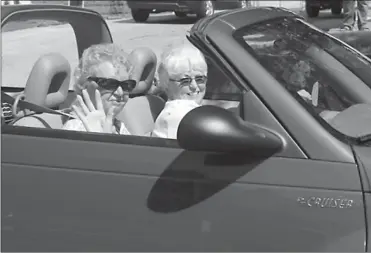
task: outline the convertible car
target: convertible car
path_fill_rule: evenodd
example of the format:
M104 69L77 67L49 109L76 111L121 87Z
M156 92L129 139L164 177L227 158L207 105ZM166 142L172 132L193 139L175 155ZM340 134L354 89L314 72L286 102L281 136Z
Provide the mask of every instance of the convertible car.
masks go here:
M370 250L371 166L371 61L365 54L369 53L370 33L364 32L343 34L329 34L313 26L296 14L280 8L254 8L222 12L198 21L189 32L188 39L205 54L209 68L209 77L204 105L189 112L180 123L177 140L154 138L142 135L151 127L165 101L153 95L141 93L141 86L153 82L157 56L148 48L138 48L129 54L136 67L135 77L138 84L124 110L133 134L129 136L69 131L60 129L66 117L63 109L69 107L74 98L74 92L69 90L71 72L70 63L60 51L40 56L31 70L25 88L1 87L2 101L8 103L14 119L2 121L1 235L2 251L120 251L331 251L364 252ZM106 21L98 13L88 10L63 6L33 5L3 7L1 13L2 27L13 21L45 19L71 25L75 34L77 56L92 44L113 42Z

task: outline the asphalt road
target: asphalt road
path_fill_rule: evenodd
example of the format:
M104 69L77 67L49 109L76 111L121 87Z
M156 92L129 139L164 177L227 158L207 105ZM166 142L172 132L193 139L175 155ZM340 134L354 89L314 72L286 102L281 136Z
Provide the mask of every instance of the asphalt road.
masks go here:
M62 25L43 27L37 27L37 24L32 24L32 28L21 29L21 24L10 24L8 28L2 31L2 86L9 86L24 87L33 65L41 55L52 52L59 52L68 59L73 70L77 65L78 61L75 40L73 32L69 25ZM147 23L142 24L138 24L131 20L116 20L108 21L109 26L112 33L114 42L123 45L128 52L138 47L149 47L159 56L164 48L174 43L181 43L186 40L186 34L196 20L193 17L180 19L171 14L158 14L150 17ZM323 29L327 29L338 27L341 23L342 18L333 16L328 12L322 12L318 18L310 19L310 22Z

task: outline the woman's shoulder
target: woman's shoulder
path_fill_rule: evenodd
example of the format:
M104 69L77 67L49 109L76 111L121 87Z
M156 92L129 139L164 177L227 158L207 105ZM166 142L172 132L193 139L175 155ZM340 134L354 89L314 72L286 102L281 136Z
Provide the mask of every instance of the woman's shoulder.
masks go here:
M164 108L160 115L163 117L160 117L167 120L172 119L180 119L184 117L188 112L195 108L201 106L196 103L196 102L189 100L172 100L174 101L169 101L166 103Z
M165 109L172 109L172 108L180 110L187 110L195 108L199 106L201 106L194 101L192 100L185 100L177 99L179 100L174 100L166 102L164 110Z

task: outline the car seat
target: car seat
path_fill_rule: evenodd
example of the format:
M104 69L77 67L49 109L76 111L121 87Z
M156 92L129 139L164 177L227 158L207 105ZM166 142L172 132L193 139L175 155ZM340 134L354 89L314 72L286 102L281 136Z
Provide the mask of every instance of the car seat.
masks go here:
M129 56L129 60L134 67L132 74L132 78L137 81L137 86L132 92L132 94L137 95L129 100L122 111L118 114L117 118L124 123L126 127L132 135L147 136L153 131L155 121L165 105L165 101L158 96L147 94L152 87L156 70L157 58L154 52L148 48L143 47L133 50Z
M40 106L51 108L56 108L67 98L70 81L71 68L67 59L58 53L50 53L42 56L38 59L32 69L26 84L24 92L21 96L23 96L24 100ZM40 127L45 128L48 124L51 128L55 128L63 124L63 118L59 115L49 114L45 113L29 115L27 115L18 119L13 125L19 126L36 127Z
M24 93L26 101L49 108L55 108L64 101L67 97L70 81L71 68L67 59L58 53L51 53L40 57L33 67L25 87Z

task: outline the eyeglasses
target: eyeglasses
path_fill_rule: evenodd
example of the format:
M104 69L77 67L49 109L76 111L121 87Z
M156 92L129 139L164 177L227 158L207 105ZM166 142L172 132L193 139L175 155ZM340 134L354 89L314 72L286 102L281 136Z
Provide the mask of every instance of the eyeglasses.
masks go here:
M135 88L137 83L136 81L131 79L123 81L120 81L112 78L92 77L88 77L87 81L94 81L99 87L108 90L115 91L119 88L117 87L121 87L124 92L130 92Z
M180 83L181 86L187 86L191 84L193 79L198 84L205 84L207 81L207 77L203 75L201 76L196 76L192 78L193 77L186 77L176 80L178 79L169 79L170 81L174 81Z

